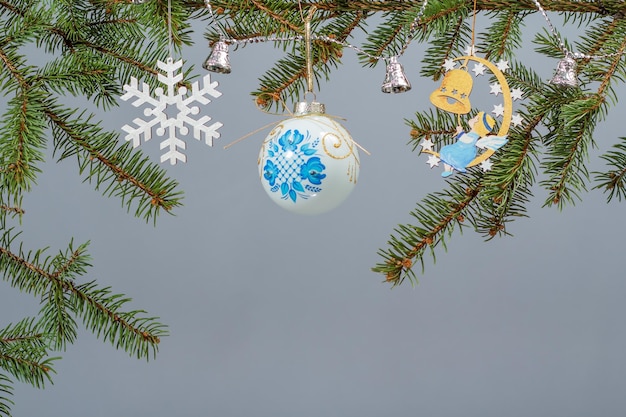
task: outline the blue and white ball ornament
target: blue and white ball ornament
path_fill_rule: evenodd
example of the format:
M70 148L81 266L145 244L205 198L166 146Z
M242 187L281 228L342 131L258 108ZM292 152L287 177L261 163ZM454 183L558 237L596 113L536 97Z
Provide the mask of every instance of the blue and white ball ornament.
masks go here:
M294 117L279 123L268 135L263 143L258 160L259 175L264 189L273 201L284 209L301 214L319 214L334 209L346 199L356 185L359 172L360 159L357 146L345 128L324 113L324 104L301 102L295 105Z

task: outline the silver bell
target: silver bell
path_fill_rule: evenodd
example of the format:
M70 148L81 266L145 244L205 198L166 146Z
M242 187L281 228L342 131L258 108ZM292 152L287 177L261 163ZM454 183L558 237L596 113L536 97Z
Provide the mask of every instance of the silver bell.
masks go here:
M381 88L383 93L399 93L408 91L411 89L411 85L404 73L403 67L397 60L397 56L392 56L387 63L385 79Z
M568 87L578 87L578 81L576 71L577 65L575 59L568 54L564 58L559 61L555 74L549 83L559 86Z
M221 40L216 42L210 55L203 65L203 68L207 70L212 72L223 73L227 74L231 72L231 68L229 60L228 51L228 44Z

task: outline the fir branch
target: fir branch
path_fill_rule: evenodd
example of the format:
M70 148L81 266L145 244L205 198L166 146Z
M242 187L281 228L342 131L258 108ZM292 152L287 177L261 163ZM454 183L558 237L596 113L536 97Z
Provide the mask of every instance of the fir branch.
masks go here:
M13 394L13 388L11 379L10 379L2 373L0 373L0 416L11 417L11 406L15 405L11 398Z
M46 96L40 91L30 88L20 88L15 96L9 100L7 109L0 124L0 166L4 167L2 178L4 191L13 197L16 202L23 191L29 191L39 172L38 163L44 159L42 150L45 146L45 125L41 117L42 102Z
M395 229L396 235L392 235L388 243L391 248L378 253L384 258L384 262L378 264L371 270L384 274L386 281L391 283L395 286L401 284L407 276L414 284L418 282L415 273L412 269L415 257L419 260L424 268L423 256L429 247L434 258L434 247L440 243L446 248L445 237L451 235L456 225L462 229L466 216L472 216L470 206L478 197L482 187L471 178L464 177L457 182L449 182L450 190L436 192L424 198L420 204L409 214L418 221L419 226L407 225L400 225Z
M513 51L519 48L521 44L521 31L520 27L525 16L509 10L492 13L491 24L488 31L479 35L479 39L481 39L482 48L485 53L485 59L494 61L501 58L510 59L514 56Z
M385 0L356 0L352 1L332 0L322 1L281 2L281 7L287 9L296 9L300 7L307 9L314 6L321 10L342 11L352 11L361 10L369 12L407 12L415 7L415 1ZM626 16L626 6L622 0L607 0L600 2L574 1L568 0L541 0L542 7L547 11L562 12L593 13L601 15L615 15L620 13ZM536 6L532 0L513 2L498 0L476 0L476 11L497 11L506 8L515 12L528 11L537 12ZM227 0L211 0L212 8L217 9L223 9L225 13L236 13L247 10L248 2L238 2ZM201 1L186 1L190 7L205 7ZM473 0L463 0L458 3L464 3L464 7L473 8Z
M460 16L453 20L448 21L455 24L450 26L445 25L436 32L433 32L431 45L426 51L422 60L423 65L420 71L420 75L431 78L437 81L444 72L443 67L445 60L450 58L457 51L470 39L470 26L466 21L464 16ZM432 31L436 29L429 29Z
M2 211L6 213L9 213L21 215L25 214L25 210L20 207L13 206L9 206L4 204L0 204L0 211Z
M136 216L143 216L148 220L152 217L155 221L159 210L163 209L167 212L180 205L179 193L174 192L177 182L165 179L165 172L145 159L139 159L140 154L135 152L133 158L127 143L116 149L116 135L104 134L98 125L94 125L87 122L77 123L67 121L68 113L61 114L52 107L47 107L44 111L58 132L56 148L65 147L66 151L60 158L64 159L71 155L78 155L81 162L81 172L89 167L89 179L95 179L98 187L106 179L109 183L104 192L110 195L115 194L120 195L130 209L131 203L136 199L140 199L136 211ZM131 188L124 185L129 184Z
M75 276L84 274L89 257L86 253L86 244L74 249L71 243L66 253L62 253L52 259L45 259L42 266L37 264L44 251L38 251L33 254L12 253L9 248L13 238L5 231L0 248L0 269L3 273L4 280L9 280L11 285L21 290L27 290L34 295L43 294L42 325L54 338L56 348L62 348L67 342L71 342L77 337L72 315L81 317L86 327L97 336L138 357L149 359L151 354L156 355L161 337L167 334L163 325L159 323L155 317L143 317L143 309L125 312L120 309L131 300L119 294L113 294L109 287L99 288L94 281L76 285L73 280Z
M594 172L597 185L593 188L598 189L604 189L604 192L607 193L607 202L610 202L615 196L621 202L623 198L626 198L626 137L620 137L620 142L614 145L612 150L601 156L610 168L607 172Z
M545 164L546 172L550 174L550 179L541 183L551 191L544 205L558 204L561 208L564 201L573 202L573 195L580 199L576 190L586 190L585 181L589 177L584 165L588 145L593 145L592 135L598 119L602 117L608 88L611 80L620 65L621 57L626 47L626 37L621 39L621 44L617 54L611 59L611 64L604 74L601 84L594 95L577 98L559 108L559 117L561 121L554 133L553 145L550 150L548 159Z
M249 0L256 8L264 13L285 27L297 33L304 35L303 25L296 25L289 21L285 19L279 13L275 13L261 2L257 0ZM306 10L310 8L302 8ZM316 6L310 6L313 7L318 7ZM301 11L302 9L297 10Z
M42 387L46 381L51 381L51 374L55 372L51 364L59 358L53 357L48 357L48 338L39 332L38 325L34 318L25 318L14 325L10 325L0 331L0 368L5 370L18 380L29 383L36 387ZM0 375L0 393L3 392L2 375ZM10 379L5 377L5 381L11 383ZM10 386L4 386L10 390ZM0 405L2 400L0 397Z

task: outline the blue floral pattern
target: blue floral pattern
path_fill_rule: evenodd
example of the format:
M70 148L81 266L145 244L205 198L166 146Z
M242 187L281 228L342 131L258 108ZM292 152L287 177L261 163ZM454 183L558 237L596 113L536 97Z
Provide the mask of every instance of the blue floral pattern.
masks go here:
M322 191L321 185L326 176L324 172L326 168L319 156L314 156L317 152L318 138L310 142L310 134L307 130L303 135L298 129L289 129L280 135L269 140L266 144L266 151L267 159L263 168L263 177L268 183L272 192L280 192L283 199L290 200L295 203L299 199L306 199L310 196L307 191L315 193Z

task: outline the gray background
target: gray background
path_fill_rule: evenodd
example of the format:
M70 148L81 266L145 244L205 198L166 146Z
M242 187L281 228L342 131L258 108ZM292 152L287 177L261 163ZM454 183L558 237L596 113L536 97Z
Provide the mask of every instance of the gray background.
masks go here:
M626 414L624 299L626 292L622 261L623 209L618 202L607 206L600 190L587 193L583 202L562 211L540 208L546 194L538 188L529 209L530 218L515 221L508 230L516 236L485 242L470 230L453 238L446 253L440 251L436 266L429 262L417 288L406 284L393 290L369 269L380 260L377 254L396 224L410 221L408 213L427 193L445 187L440 168L429 169L425 156L410 152L405 118L431 107L427 97L439 84L419 76L420 45L412 45L402 60L414 88L406 94L386 95L379 92L385 68L361 68L353 51L345 50L343 64L316 95L330 114L346 117L344 125L372 155L361 154L361 172L358 185L347 201L333 212L311 218L284 211L269 200L259 183L256 160L266 130L224 151L223 146L264 125L281 119L258 111L248 93L257 86L257 78L283 54L267 45L255 45L231 53L232 74L211 76L223 94L203 111L225 124L213 149L188 138L188 163L166 168L185 190L184 207L173 216L163 215L155 227L127 213L117 199L106 199L81 180L72 161L46 164L34 191L26 197L23 240L33 247L50 246L50 254L65 248L72 237L79 243L90 240L94 266L86 277L133 297L132 306L160 316L170 330L155 361L139 361L103 343L84 330L58 363L54 384L41 391L17 384L14 416L220 416L304 416L553 416L622 416ZM1 310L4 324L37 312L37 301L4 285ZM602 151L622 133L619 119L624 109L614 108L610 118L598 128L596 139ZM187 65L195 65L198 77L206 73L199 67L209 52L198 25L197 44L182 53ZM100 115L111 129L119 128L141 112L120 101L121 107ZM541 59L528 42L518 58L531 61L534 69L549 80L557 62ZM158 161L158 141L154 139L141 147ZM488 96L488 91L477 89L471 97ZM529 26L544 27L543 19L534 19ZM596 160L590 170L601 167Z

